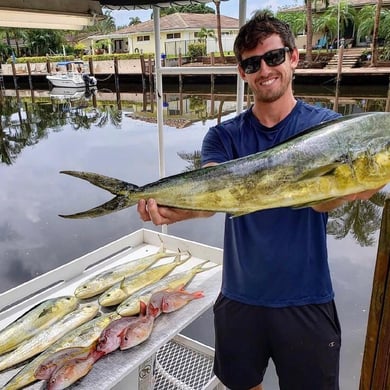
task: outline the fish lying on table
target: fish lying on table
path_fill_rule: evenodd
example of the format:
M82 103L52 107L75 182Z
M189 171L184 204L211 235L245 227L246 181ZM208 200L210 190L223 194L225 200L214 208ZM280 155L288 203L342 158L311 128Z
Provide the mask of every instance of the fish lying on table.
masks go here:
M10 324L0 331L0 355L15 349L18 345L34 336L43 330L49 327L69 313L78 307L78 299L72 296L59 296L61 297L51 298L46 300L38 304L23 314Z
M40 365L52 354L66 348L77 347L91 347L99 337L101 333L110 323L112 321L121 317L116 313L107 313L91 320L66 334L56 342L26 365L13 377L3 386L2 390L15 390L20 389L37 380L35 373Z
M157 252L137 259L134 259L125 263L114 267L91 277L82 283L76 288L74 293L77 298L81 299L85 299L93 297L102 293L111 287L116 283L124 279L125 278L140 272L155 264L159 260L164 258L176 256L179 252L168 253L163 244L162 244Z
M97 217L135 205L141 199L154 198L159 205L194 210L217 212L225 212L233 216L239 216L260 210L278 207L305 207L350 194L380 187L390 182L390 112L375 112L350 115L318 125L268 150L220 164L167 177L140 187L120 180L93 173L70 171L61 172L87 181L116 195L113 199L104 204L89 210L69 215L60 215L67 218L76 218Z
M115 284L101 295L98 300L100 305L104 307L111 306L119 304L138 290L159 280L179 266L186 262L191 256L188 252L184 252L185 257L181 258L182 254L181 253L176 256L173 261L160 265L149 268L139 273L123 279L123 280Z
M164 278L143 288L130 296L116 307L116 312L122 316L132 316L138 314L140 311L140 303L143 302L147 305L153 293L164 290L175 290L181 287L183 288L189 284L196 274L197 274L211 269L219 265L215 265L208 267L203 267L210 261L205 261L200 264L196 265L190 269L165 276Z
M17 348L4 355L0 356L0 371L4 370L24 361L38 354L43 351L67 333L95 317L99 310L99 306L87 304L71 312L48 328L45 329L31 338L18 345Z

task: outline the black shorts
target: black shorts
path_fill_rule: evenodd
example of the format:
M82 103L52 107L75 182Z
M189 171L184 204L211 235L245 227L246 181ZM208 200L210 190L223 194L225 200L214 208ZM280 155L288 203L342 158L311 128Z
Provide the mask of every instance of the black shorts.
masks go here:
M249 305L228 299L220 294L214 306L215 340L215 349L214 372L224 385L233 390L246 390L261 383L270 357L275 365L281 390L339 390L339 360L341 340L341 332L334 301L324 304L276 308L264 307Z

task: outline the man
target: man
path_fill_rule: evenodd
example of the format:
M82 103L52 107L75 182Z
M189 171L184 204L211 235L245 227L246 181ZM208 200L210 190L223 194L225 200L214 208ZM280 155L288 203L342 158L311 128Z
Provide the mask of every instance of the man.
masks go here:
M270 357L274 361L281 390L338 390L340 327L333 299L334 295L330 278L327 258L326 237L327 212L349 200L369 198L375 191L367 191L304 209L279 208L261 211L225 220L223 279L221 292L214 306L216 343L214 371L224 385L233 390L262 389L261 383ZM258 13L241 28L235 42L234 49L241 78L247 82L254 96L254 105L245 112L210 129L202 144L202 166L213 165L268 149L310 127L339 116L333 111L308 105L294 98L292 88L293 73L298 63L299 57L292 32L286 24L269 15ZM212 213L159 207L153 199L139 201L138 211L143 221L151 221L157 225L171 223L191 218L208 216Z

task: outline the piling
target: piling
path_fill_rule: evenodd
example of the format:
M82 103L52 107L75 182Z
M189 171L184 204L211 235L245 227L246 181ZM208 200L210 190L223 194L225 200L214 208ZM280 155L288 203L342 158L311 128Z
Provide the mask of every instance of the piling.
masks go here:
M386 198L385 205L383 211L374 276L368 323L365 344L362 366L359 390L386 390L390 389L390 287L390 198Z
M27 65L28 75L29 86L31 91L33 90L33 84L32 79L31 66L29 61L27 61Z

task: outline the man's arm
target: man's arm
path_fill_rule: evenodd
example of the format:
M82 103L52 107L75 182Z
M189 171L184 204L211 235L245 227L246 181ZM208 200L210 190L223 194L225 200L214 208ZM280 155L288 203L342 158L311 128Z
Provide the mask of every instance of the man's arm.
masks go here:
M384 186L379 188L371 190L364 191L359 193L349 195L342 197L326 202L317 205L312 207L315 211L322 212L329 212L347 202L353 201L356 200L367 200L371 198L374 194L381 190Z

